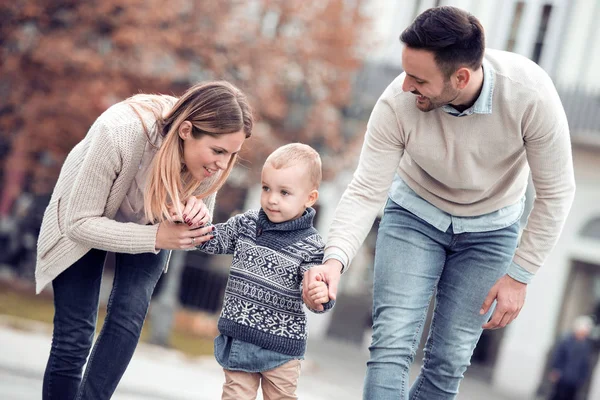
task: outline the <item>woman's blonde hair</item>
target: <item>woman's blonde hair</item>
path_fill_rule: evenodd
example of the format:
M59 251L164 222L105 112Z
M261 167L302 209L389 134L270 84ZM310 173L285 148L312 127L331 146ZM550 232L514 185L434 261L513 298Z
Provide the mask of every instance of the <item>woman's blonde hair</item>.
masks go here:
M164 140L153 161L144 196L144 206L147 219L155 223L172 219L167 205L172 204L178 209L182 199L186 199L195 194L201 182L194 179L183 163L183 142L178 133L180 125L185 121L192 123L192 136L197 139L205 135L216 137L223 134L235 133L243 130L247 139L251 136L253 125L252 112L245 95L233 85L224 81L200 83L190 88L178 99L166 96L141 94L132 97L126 101L139 116L149 141L152 143L148 129L140 113L140 108L152 112L156 120L155 127ZM237 155L233 155L225 171L221 172L216 181L205 191L196 195L202 199L216 192L226 181L237 159Z

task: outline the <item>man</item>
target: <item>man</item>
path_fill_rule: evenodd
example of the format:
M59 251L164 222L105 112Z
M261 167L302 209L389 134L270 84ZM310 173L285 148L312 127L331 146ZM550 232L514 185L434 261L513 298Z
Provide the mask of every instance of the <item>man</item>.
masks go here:
M340 202L328 236L323 265L312 268L305 278L309 284L319 273L329 285L331 299L335 297L341 273L355 255L387 197L387 202L378 233L374 269L373 333L363 398L379 400L409 398L408 372L415 355L432 293L436 293L435 308L420 375L410 389L410 399L453 399L483 329L503 328L517 317L524 302L527 285L555 245L571 205L575 190L569 132L565 114L551 79L537 65L523 57L506 52L486 50L483 29L479 21L467 12L453 7L435 7L424 12L401 34L403 72L383 93L371 114L357 169ZM519 226L530 169L536 193L533 209L519 242ZM309 307L320 307L307 299Z
M584 315L577 318L574 322L572 332L560 340L553 353L550 376L550 380L554 385L553 393L550 400L575 400L579 391L585 384L591 371L592 364L591 362L593 350L590 335L594 327L594 322L592 318Z

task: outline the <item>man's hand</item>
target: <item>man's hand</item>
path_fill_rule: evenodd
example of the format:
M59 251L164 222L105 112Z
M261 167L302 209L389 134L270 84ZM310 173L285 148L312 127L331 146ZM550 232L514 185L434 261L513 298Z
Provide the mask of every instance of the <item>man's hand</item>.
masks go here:
M490 290L481 308L480 313L482 315L488 312L494 300L497 300L496 308L491 318L487 323L483 325L483 329L494 329L503 328L513 321L519 314L524 304L526 295L527 285L517 281L507 275L502 276Z
M323 312L324 308L322 304L318 304L311 299L309 293L309 287L314 283L318 281L317 276L320 276L320 280L328 284L328 294L331 301L336 299L338 284L340 280L342 265L338 260L333 259L329 259L323 265L319 265L311 268L305 272L303 282L303 300L310 309Z

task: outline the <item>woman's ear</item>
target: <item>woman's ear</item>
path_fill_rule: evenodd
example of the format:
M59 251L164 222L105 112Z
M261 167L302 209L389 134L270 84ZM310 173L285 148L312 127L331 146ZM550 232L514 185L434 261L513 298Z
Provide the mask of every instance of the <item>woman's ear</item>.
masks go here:
M178 133L181 139L185 140L189 138L192 134L192 126L191 122L187 121L185 121L179 126L178 130Z
M309 194L307 202L305 203L305 207L310 207L315 204L318 199L319 195L319 194L318 190L314 189L316 190L312 190Z

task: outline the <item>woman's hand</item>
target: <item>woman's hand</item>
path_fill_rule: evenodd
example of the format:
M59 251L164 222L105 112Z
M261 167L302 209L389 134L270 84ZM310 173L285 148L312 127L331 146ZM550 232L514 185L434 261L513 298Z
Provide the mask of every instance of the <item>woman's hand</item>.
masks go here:
M210 220L210 214L208 209L203 201L194 196L192 196L184 202L185 206L182 212L183 222L189 226L189 227L196 228L206 225Z
M208 209L202 200L199 199L194 196L191 196L181 205L182 213L183 214L179 215L176 208L172 205L168 206L169 212L174 222L181 222L186 224L192 228L197 228L206 225L210 220L210 214Z
M155 245L156 249L181 250L189 249L197 246L213 238L214 225L195 229L185 224L164 221L159 224Z

